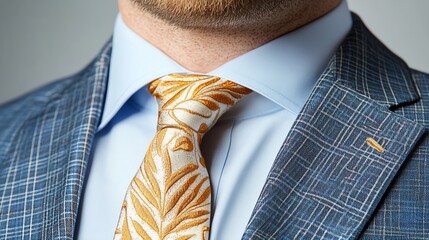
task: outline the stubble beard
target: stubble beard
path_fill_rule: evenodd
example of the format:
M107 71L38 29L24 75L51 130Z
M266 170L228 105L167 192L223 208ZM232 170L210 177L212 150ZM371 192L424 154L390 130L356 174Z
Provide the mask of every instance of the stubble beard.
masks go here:
M274 15L282 9L296 5L294 0L130 0L143 10L175 26L186 29L213 29L231 29L231 30L250 27L258 24L266 18Z

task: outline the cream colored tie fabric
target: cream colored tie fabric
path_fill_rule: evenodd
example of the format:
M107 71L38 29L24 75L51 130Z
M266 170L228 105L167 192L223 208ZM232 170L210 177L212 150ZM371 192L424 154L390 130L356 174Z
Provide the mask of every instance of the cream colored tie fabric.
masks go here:
M122 239L167 240L208 239L210 222L211 196L210 179L199 146L205 133L213 126L220 116L245 95L250 93L250 90L232 82L221 78L203 75L184 75L177 74L165 76L152 82L149 87L150 93L157 99L159 106L158 126L157 132L148 149L140 168L128 188L115 234L114 239Z

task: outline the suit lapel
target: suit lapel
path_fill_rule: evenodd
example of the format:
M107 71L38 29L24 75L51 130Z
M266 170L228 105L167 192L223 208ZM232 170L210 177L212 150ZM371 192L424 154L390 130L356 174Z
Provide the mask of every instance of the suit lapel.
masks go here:
M6 220L5 228L9 237L48 239L72 239L74 232L79 200L81 194L90 147L101 115L107 80L107 76L111 45L109 43L92 64L79 74L70 78L55 84L46 93L44 103L39 112L35 113L24 122L20 130L16 133L7 156L1 164L1 182L6 183L1 202L2 207L1 218Z
M358 17L354 16L354 24L351 32L340 48L319 80L313 92L289 133L279 153L271 170L242 239L350 239L357 238L404 161L424 132L424 127L391 111L402 105L418 101L419 96L405 64L389 51L368 32Z

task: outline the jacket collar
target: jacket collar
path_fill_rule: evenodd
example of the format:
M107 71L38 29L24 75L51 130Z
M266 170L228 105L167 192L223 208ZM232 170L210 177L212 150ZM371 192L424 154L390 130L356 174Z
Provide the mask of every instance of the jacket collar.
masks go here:
M276 158L242 239L355 239L361 233L400 167L425 131L425 127L390 111L419 100L419 94L406 64L380 43L366 28L358 17L354 16L354 21L352 30L318 81L310 97L296 120Z
M52 201L47 202L46 210L51 208L57 210L48 213L53 214L53 218L57 218L50 227L60 229L64 229L64 232L50 232L46 235L48 239L54 239L62 237L70 238L74 238L78 216L80 198L82 196L87 167L97 127L101 120L102 113L107 87L108 71L110 62L111 50L111 40L109 40L95 59L86 69L76 76L75 82L66 89L58 102L53 101L50 108L59 107L64 107L71 110L66 117L71 119L69 124L63 124L57 131L64 134L64 145L69 146L63 150L66 152L63 159L59 159L56 169L50 171L53 173L63 171L63 177L58 178L59 183L59 188L53 190L55 197ZM55 234L51 237L49 234Z
M337 52L333 60L335 75L338 83L372 99L390 108L394 108L402 104L417 101L420 97L408 67L405 62L385 47L375 36L371 34L357 15L353 14L353 28Z

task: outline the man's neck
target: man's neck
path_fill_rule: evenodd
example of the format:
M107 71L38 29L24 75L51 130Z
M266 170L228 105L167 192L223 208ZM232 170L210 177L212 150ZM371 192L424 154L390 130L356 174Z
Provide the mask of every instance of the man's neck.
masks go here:
M276 38L308 23L324 15L338 5L339 0L327 1L320 5L304 9L298 13L288 13L277 16L271 16L266 19L261 19L260 24L251 26L245 28L230 30L215 30L185 29L174 26L164 21L159 19L135 6L130 0L119 0L119 6L123 20L133 31L169 56L185 68L193 72L206 73L211 71L231 60ZM293 19L289 16L295 16Z

